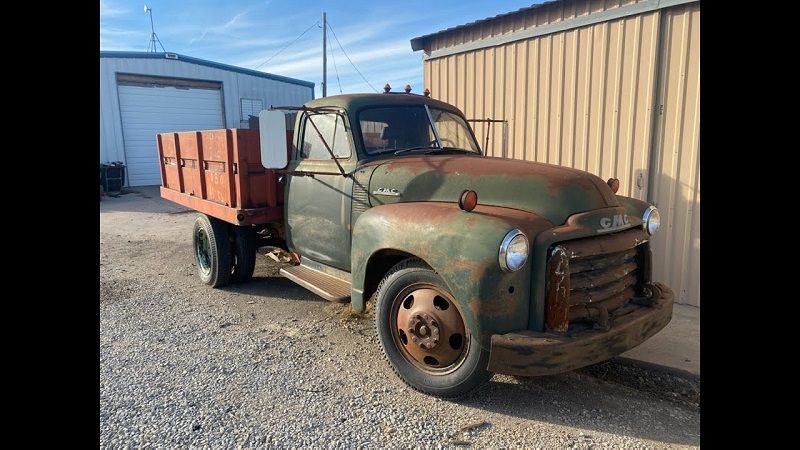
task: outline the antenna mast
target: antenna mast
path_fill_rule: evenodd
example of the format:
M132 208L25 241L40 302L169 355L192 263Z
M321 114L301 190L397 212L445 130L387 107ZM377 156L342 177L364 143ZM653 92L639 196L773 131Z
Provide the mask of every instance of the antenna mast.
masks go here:
M327 48L327 25L326 12L322 12L322 17L323 39L322 43L323 47L323 51L322 56L323 61L322 86L322 97L327 97L327 56L326 52Z
M145 4L144 7L144 12L149 14L151 26L151 37L146 51L155 53L157 50L156 46L156 42L161 46L162 50L166 53L163 45L154 30L154 26L152 14L152 9Z

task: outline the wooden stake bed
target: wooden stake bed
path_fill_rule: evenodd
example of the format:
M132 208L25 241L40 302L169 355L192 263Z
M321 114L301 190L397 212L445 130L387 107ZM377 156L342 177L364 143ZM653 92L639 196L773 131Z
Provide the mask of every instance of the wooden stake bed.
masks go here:
M249 225L283 221L283 186L278 181L278 174L273 170L266 169L261 165L259 131L250 129L220 129L216 130L195 131L158 134L157 139L162 183L161 196L168 200L236 225ZM287 144L291 148L292 132L287 130Z

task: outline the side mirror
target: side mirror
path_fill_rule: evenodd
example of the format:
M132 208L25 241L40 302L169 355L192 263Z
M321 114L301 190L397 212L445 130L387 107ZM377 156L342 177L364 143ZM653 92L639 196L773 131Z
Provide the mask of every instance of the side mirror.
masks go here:
M283 169L288 165L287 156L286 119L284 112L276 110L264 110L259 113L260 143L261 157L262 167L269 169Z

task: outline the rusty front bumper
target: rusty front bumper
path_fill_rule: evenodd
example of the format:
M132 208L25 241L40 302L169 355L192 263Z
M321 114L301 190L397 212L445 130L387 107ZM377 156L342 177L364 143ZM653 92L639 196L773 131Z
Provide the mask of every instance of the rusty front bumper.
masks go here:
M569 371L607 360L640 344L665 327L671 321L673 304L673 292L666 286L659 283L663 295L651 306L645 306L616 319L610 331L588 330L568 336L527 330L492 336L488 371L511 375L528 376L551 375Z

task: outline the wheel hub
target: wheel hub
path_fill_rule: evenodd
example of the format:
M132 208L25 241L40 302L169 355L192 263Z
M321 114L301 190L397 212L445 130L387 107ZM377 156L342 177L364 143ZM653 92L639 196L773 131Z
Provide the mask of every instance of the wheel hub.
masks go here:
M415 365L433 374L440 374L459 362L465 351L467 340L464 323L455 302L447 292L432 286L425 286L401 293L394 301L394 330L395 341L404 356Z
M199 267L204 273L210 271L210 244L207 236L204 230L197 230L196 249L196 254Z
M413 342L423 349L429 350L435 347L439 342L440 332L437 320L432 316L426 313L412 315L408 323L408 331Z

